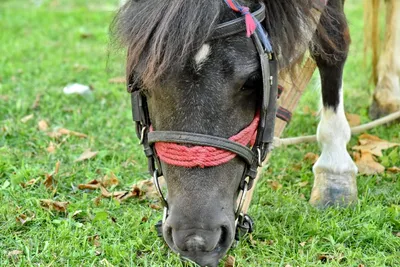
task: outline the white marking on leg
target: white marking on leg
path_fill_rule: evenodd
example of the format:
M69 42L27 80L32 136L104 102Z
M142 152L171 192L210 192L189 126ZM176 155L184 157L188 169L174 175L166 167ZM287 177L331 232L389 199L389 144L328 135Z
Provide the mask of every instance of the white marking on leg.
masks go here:
M211 51L210 46L209 44L204 44L199 50L195 56L195 60L197 67L197 69L200 69L202 64L206 61Z
M347 151L346 146L350 139L351 135L350 127L346 119L344 110L343 101L342 90L340 90L339 104L335 110L329 107L323 107L321 114L321 120L318 127L317 134L317 138L322 150L321 156L314 166L314 173L319 172L325 172L338 174L351 173L357 173L357 168Z

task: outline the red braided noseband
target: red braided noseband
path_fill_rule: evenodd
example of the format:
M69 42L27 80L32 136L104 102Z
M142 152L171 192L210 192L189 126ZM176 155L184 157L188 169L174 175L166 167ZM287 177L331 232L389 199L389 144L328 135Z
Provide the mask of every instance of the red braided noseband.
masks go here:
M168 164L189 168L200 167L202 168L216 166L223 164L232 159L237 155L229 151L208 146L198 146L188 147L174 143L156 142L155 147L157 154L162 161ZM250 125L235 135L229 138L229 140L233 141L245 146L254 144L256 137L257 129L260 117L258 111Z

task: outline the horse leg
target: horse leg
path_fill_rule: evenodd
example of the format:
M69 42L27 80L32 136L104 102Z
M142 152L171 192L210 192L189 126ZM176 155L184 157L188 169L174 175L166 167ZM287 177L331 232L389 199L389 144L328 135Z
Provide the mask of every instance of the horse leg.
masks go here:
M400 85L399 81L400 75L400 1L396 0L391 0L386 2L387 11L385 39L382 55L380 57L377 70L378 78L377 84L373 96L373 101L369 111L369 116L374 119L394 112L400 110Z
M338 45L337 49L329 49L327 41L322 41L324 51L332 57L328 58L314 49L312 55L316 62L320 73L322 88L322 97L323 107L320 121L317 132L317 139L322 151L321 155L313 168L315 178L310 200L311 204L317 207L323 207L335 205L346 206L357 201L357 191L356 180L357 168L347 151L346 146L351 136L350 128L345 116L343 101L343 94L342 79L344 66L347 56L350 40L346 20L343 11L343 5L342 1L328 1L336 10L340 10L340 15L334 20L340 30L339 32L330 29L331 25L324 25L324 21L320 20L322 25Z

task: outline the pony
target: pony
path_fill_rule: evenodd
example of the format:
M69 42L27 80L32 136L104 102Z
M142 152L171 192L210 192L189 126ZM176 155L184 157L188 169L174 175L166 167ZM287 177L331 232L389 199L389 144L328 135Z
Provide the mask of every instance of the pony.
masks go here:
M163 238L171 249L186 259L193 261L202 266L216 266L234 242L238 220L238 209L237 198L251 186L249 180L244 180L244 172L249 171L242 146L251 146L253 137L258 134L252 126L261 124L259 113L269 81L257 44L249 36L255 34L248 28L223 37L223 30L218 38L212 38L222 25L229 25L243 16L243 25L261 27L260 33L272 47L273 51L267 61L274 59L279 70L289 70L294 62L299 62L305 51L309 50L320 72L323 106L317 136L322 150L321 155L313 168L315 178L310 203L321 208L333 205L348 206L357 200L356 174L357 168L346 149L351 133L344 111L342 77L350 43L350 39L345 15L343 10L344 0L236 0L168 0L128 0L119 10L112 24L112 30L117 39L127 50L126 70L128 89L132 96L134 121L145 121L146 127L138 127L139 137L143 143L150 162L149 167L154 173L156 184L160 168L165 179L168 192L167 199L163 198L167 209L161 227ZM249 139L238 149L228 138L248 135ZM219 156L228 151L227 161L218 162L209 158L210 154ZM254 19L260 9L264 18L258 25ZM148 142L152 131L158 134L159 139ZM273 125L274 116L265 123ZM197 142L187 141L190 136ZM315 7L320 15L315 16Z
M383 1L379 0L364 0L364 9L365 13L364 18L365 30L364 34L365 38L365 50L371 48L372 52L373 80L375 87L373 95L373 100L369 110L369 116L374 119L400 110L400 5L399 1L393 0L385 0L386 8L385 35L383 45L382 45L379 37L380 32L379 20L378 22L380 7ZM380 51L381 45L383 50Z

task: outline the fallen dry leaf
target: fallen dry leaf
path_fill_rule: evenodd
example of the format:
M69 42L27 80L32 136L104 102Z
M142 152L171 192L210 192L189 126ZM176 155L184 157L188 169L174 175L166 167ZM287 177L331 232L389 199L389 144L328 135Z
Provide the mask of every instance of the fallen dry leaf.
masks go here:
M309 163L315 164L316 160L317 161L319 157L317 154L310 152L306 153L306 154L303 159L306 161L311 162Z
M46 149L48 152L52 154L53 153L55 153L56 149L56 147L54 143L52 142L50 142L48 147Z
M21 214L16 217L16 221L22 225L26 224L28 222L33 220L35 216L34 215L30 216L29 217L24 214Z
M35 184L36 184L36 182L40 179L33 179L29 180L29 181L25 183L21 183L21 186L24 188L28 187L26 186L31 186Z
M101 191L101 197L111 198L111 197L121 202L126 200L130 198L138 198L142 200L145 199L154 199L159 200L158 194L154 185L152 181L148 180L142 180L132 186L132 190L128 191L120 191L110 192L100 183L99 187ZM155 205L151 208L158 209L159 207ZM82 188L86 188L88 186L83 184ZM97 203L100 199L96 199Z
M395 174L398 173L400 173L400 168L395 166L393 167L391 167L387 169L387 172Z
M141 180L132 186L135 193L135 196L139 197L141 199L145 198L148 199L157 199L159 198L158 193L154 184L152 180ZM161 187L163 186L164 182L160 180L159 182Z
M235 265L235 257L231 255L229 255L226 260L224 266L225 267L234 267Z
M107 188L108 187L115 186L119 184L119 180L118 179L112 171L109 175L105 175L102 180L101 182L103 186Z
M43 183L47 189L54 189L55 181L53 178L53 175L51 174L46 174L46 176L45 174L46 178L44 182Z
M80 184L78 185L78 189L82 190L86 189L93 190L100 188L102 186L105 188L118 185L119 184L119 180L117 178L114 173L111 172L109 175L105 175L99 182L97 179L93 180L86 184Z
M38 127L40 131L47 131L48 129L48 123L44 120L40 120L38 123Z
M100 188L101 184L100 182L95 179L96 180L93 180L86 184L80 184L78 185L78 189L83 190L87 189L92 190L94 190Z
M93 235L95 236L90 236L87 238L88 242L95 246L95 247L99 247L101 246L100 241L100 236L98 235Z
M306 245L306 242L303 242L299 243L300 246L303 247Z
M37 109L39 106L41 95L42 94L37 94L34 102L31 108L32 109Z
M26 116L22 118L21 117L21 122L24 123L25 123L32 119L34 116L35 115L31 114Z
M348 122L351 127L360 125L361 123L361 119L359 115L355 114L345 113L346 118Z
M54 175L57 175L59 171L60 165L60 161L57 161L55 167Z
M69 130L65 128L59 128L57 131L53 132L47 133L48 136L52 138L58 138L62 136L62 135L66 135L75 136L81 138L85 138L89 137L85 134L78 132Z
M271 188L275 191L276 191L282 188L282 186L279 182L275 181L269 181L268 183Z
M9 251L7 254L8 257L13 257L17 256L24 253L22 252L24 251L16 250L11 250L13 251Z
M379 163L375 161L375 159L371 153L367 151L361 151L361 153L354 153L354 158L356 166L357 165L359 173L361 174L370 175L376 174L383 173L385 169L385 167Z
M383 156L382 151L396 146L400 146L400 144L398 143L392 143L388 141L379 138L379 137L367 134L362 134L359 138L359 145L353 147L352 149L358 151L365 151L369 152L374 155L379 157Z
M79 132L69 130L65 128L62 128L58 129L58 132L62 134L63 135L70 135L82 138L87 138L87 135Z
M75 161L75 162L79 162L90 159L95 157L98 153L97 151L93 152L94 151L90 151L90 149L88 149L82 153Z
M399 231L396 235L396 237L400 237L400 233Z
M115 83L113 84L117 83L120 83L125 84L126 82L126 77L122 76L120 77L116 77L109 79L109 83Z
M69 202L60 202L47 199L41 199L40 201L40 205L44 208L50 210L55 210L61 212L66 212L67 207L69 204Z
M150 208L156 210L160 210L161 208L161 206L154 204L150 204Z

